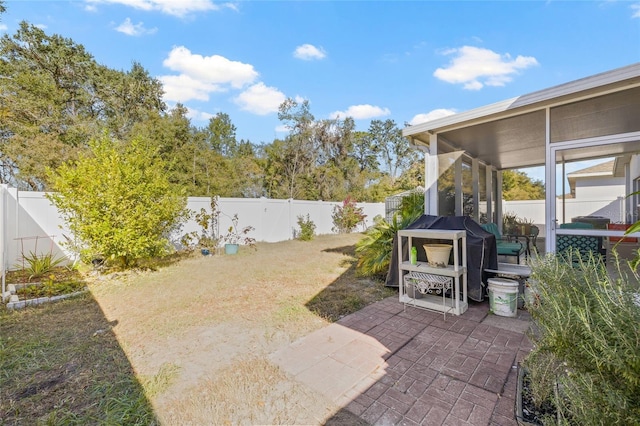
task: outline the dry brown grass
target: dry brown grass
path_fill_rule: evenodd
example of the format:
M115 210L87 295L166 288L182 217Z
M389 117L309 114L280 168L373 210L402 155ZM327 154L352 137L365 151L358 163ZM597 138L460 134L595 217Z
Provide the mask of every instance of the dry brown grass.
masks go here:
M90 290L104 312L104 320L114 325L112 330L135 372L160 421L169 424L190 424L321 423L338 409L322 397L294 382L268 360L268 355L302 336L366 305L395 293L379 283L355 277L354 243L362 236L355 234L319 236L311 242L291 241L271 244L261 243L256 251L244 249L236 256L203 257L198 254L152 272L129 273L90 284Z

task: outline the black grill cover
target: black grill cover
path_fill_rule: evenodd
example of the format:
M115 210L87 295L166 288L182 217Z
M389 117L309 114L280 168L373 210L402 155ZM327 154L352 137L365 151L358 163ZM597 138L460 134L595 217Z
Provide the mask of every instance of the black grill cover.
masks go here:
M480 225L468 216L439 216L423 215L407 227L407 229L431 229L454 230L467 230L467 284L468 298L479 302L484 300L484 293L483 288L486 278L483 274L485 269L497 269L497 253L495 236L491 233L484 231ZM399 287L398 278L397 235L394 239L394 248L386 281L386 287ZM417 238L413 238L418 249L418 260L426 261L426 256L421 246L428 241ZM403 247L405 259L408 259L408 247Z

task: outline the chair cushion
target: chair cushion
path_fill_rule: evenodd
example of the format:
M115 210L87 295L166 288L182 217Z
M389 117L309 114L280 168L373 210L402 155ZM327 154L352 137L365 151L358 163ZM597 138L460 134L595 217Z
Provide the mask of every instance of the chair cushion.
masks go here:
M515 255L519 254L524 251L524 245L518 242L512 242L500 241L496 243L497 247L497 251L498 255Z
M485 223L487 224L482 224L481 226L484 230L493 234L496 238L496 240L501 240L502 236L499 231L497 225L494 223Z

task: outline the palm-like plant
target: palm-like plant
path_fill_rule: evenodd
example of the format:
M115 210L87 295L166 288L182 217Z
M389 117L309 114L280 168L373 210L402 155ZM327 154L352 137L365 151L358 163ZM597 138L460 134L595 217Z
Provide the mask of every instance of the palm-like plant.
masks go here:
M376 276L384 278L388 270L392 255L394 238L399 230L404 229L412 223L424 213L424 194L413 194L402 199L401 205L399 211L394 216L390 223L383 218L376 219L374 225L366 231L365 237L356 244L356 253L358 257L357 269L359 274L366 276Z

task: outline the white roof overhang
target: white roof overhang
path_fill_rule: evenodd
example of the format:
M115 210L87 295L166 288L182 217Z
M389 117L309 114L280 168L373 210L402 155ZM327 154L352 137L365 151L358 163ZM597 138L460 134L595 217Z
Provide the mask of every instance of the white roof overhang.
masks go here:
M439 151L462 150L481 161L498 169L509 169L544 165L546 152L546 117L549 110L551 143L578 140L640 131L640 63L624 67L483 107L405 128L402 133L416 146L429 146L430 135L437 135ZM617 156L640 152L640 141L568 150L558 154L557 161L572 161L581 159Z

